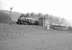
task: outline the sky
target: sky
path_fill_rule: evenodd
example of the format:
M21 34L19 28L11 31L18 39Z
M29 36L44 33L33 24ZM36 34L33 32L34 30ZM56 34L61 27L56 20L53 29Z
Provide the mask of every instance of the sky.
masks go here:
M38 13L49 14L55 16L67 19L69 23L70 22L72 24L71 20L72 22L72 1L70 0L0 0L0 9L9 10L11 6L12 8L13 6L13 11L15 11L25 13L33 13L31 12Z

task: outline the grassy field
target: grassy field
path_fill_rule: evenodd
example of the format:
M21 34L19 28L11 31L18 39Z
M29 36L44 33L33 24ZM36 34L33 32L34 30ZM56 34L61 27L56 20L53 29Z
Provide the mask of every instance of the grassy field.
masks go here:
M63 31L58 31L50 30L46 31L41 28L40 26L36 26L22 25L17 25L13 24L13 25L4 24L0 24L0 50L72 50L72 33L71 32Z

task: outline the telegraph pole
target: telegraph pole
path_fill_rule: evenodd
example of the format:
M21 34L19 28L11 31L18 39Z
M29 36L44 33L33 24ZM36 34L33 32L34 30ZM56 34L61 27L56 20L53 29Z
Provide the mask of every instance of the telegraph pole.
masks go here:
M13 8L14 7L10 7L9 16L10 20L12 20L11 17L12 12ZM11 21L9 21L9 24L11 24Z

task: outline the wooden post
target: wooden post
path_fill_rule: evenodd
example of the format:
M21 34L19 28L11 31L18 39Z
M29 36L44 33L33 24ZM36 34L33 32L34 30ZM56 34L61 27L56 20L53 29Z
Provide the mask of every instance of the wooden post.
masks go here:
M45 21L46 19L44 15L43 20L43 29L46 30Z

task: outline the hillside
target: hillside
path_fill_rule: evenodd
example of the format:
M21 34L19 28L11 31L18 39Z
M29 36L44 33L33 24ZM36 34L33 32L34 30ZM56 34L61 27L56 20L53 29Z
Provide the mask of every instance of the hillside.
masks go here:
M7 20L17 21L17 20L21 13L17 12L11 12L11 13L10 15L10 11L6 10L0 10L0 20L2 18L1 22L2 20L4 23L4 19L7 23L9 21Z

